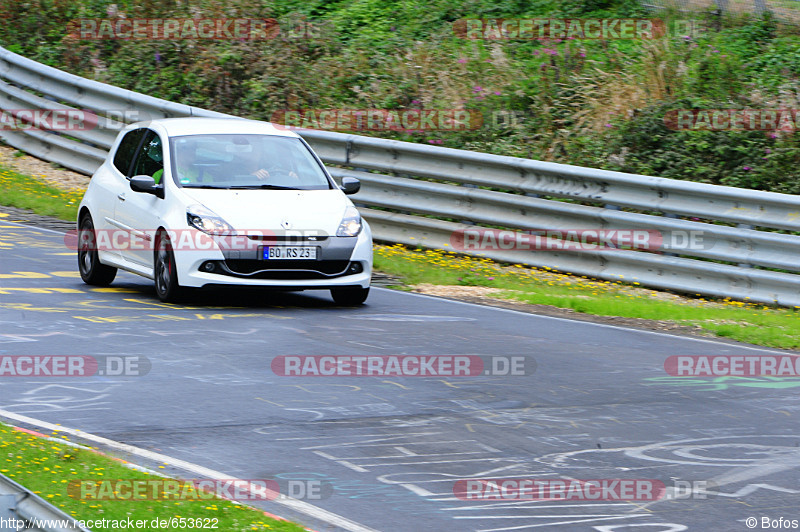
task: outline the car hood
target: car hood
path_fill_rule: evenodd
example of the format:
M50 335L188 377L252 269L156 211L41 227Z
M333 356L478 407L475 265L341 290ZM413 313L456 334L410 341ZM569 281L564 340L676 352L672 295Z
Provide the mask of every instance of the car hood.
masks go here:
M336 232L346 208L352 204L341 191L333 189L321 190L235 190L191 189L185 188L181 190L190 198L215 212L237 230L275 230L288 229L302 231L320 231L333 236Z

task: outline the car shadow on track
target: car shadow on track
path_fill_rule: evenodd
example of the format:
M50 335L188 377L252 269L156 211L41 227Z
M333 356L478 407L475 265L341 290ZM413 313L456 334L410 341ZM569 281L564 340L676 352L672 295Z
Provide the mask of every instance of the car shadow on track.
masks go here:
M286 291L257 287L218 286L199 289L192 289L176 306L207 307L227 307L250 308L325 308L353 309L358 307L348 307L336 304L332 299L329 290ZM157 304L161 304L152 285L126 282L115 282L112 287L128 293L136 293L151 300ZM369 306L369 300L363 305Z

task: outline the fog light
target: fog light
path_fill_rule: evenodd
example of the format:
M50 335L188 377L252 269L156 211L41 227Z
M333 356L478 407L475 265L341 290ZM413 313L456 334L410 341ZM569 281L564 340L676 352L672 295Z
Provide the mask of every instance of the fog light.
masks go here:
M351 274L355 274L360 273L363 271L363 267L361 263L359 262L352 262L349 267L348 269L348 273Z
M203 264L202 269L207 272L213 272L215 269L215 264L212 262L208 261Z

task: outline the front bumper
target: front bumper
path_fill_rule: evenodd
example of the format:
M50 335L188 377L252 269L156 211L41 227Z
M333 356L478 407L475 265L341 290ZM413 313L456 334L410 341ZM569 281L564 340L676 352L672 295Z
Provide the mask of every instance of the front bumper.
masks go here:
M314 240L298 239L261 242L254 238L247 239L246 245L227 248L216 244L207 250L175 250L175 257L180 286L201 287L208 285L233 285L270 287L288 289L321 289L346 286L369 287L372 267L372 242L370 230L366 227L357 237L328 237ZM317 260L263 260L259 258L263 245L313 246L317 247Z

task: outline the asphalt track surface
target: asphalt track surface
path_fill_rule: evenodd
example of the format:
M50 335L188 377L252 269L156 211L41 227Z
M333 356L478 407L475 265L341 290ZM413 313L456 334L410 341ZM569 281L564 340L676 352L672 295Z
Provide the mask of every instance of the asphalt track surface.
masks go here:
M671 377L663 366L669 355L762 355L776 352L767 349L540 316L380 289L360 308L335 307L326 291L289 294L226 290L207 292L183 306L160 304L149 280L121 272L109 290L85 286L77 276L75 253L65 248L61 234L0 221L0 284L0 355L126 355L147 357L152 366L147 376L60 378L0 378L0 410L73 428L200 465L239 479L311 479L325 482L325 498L305 501L376 531L454 530L585 530L612 531L748 530L745 519L769 517L800 520L800 433L800 378ZM282 355L442 355L447 354L522 356L537 366L532 376L414 377L287 377L274 374L270 361ZM453 495L456 480L467 479L654 479L665 483L711 481L712 493L646 503L608 500L459 500ZM341 529L305 512L268 502L253 504L324 531ZM121 457L147 465L147 461L132 454Z

